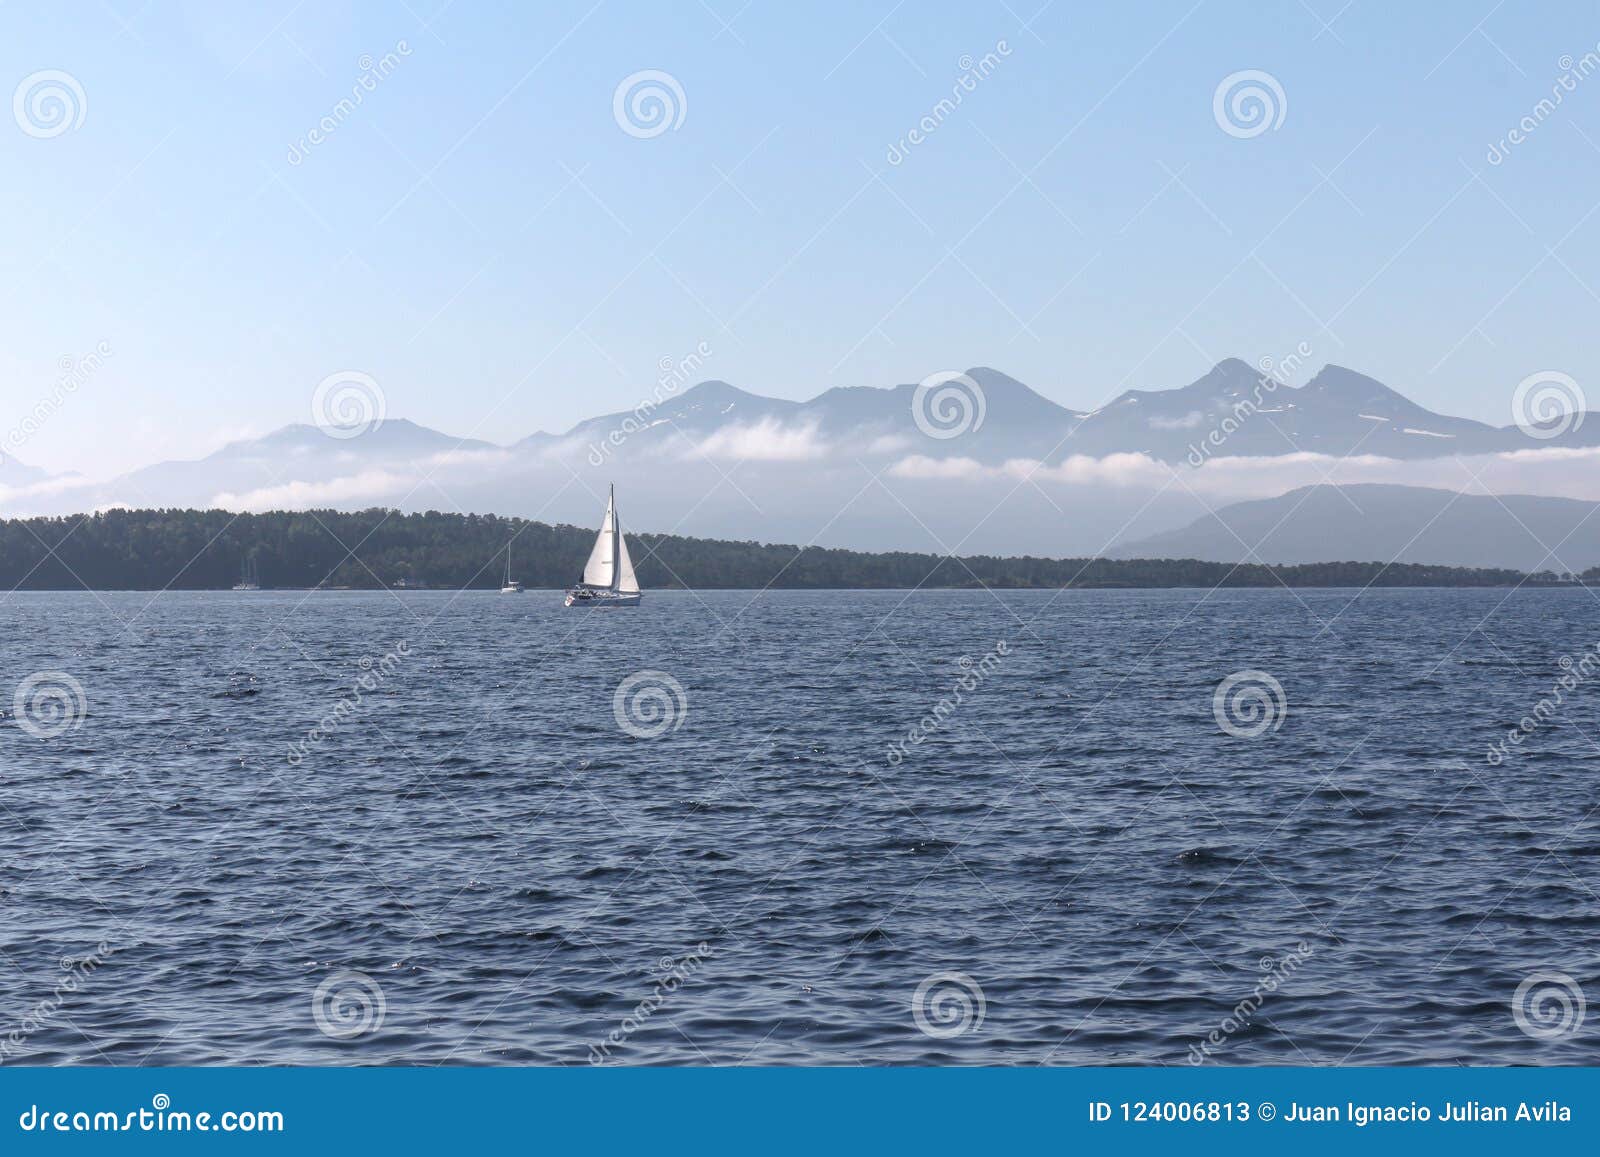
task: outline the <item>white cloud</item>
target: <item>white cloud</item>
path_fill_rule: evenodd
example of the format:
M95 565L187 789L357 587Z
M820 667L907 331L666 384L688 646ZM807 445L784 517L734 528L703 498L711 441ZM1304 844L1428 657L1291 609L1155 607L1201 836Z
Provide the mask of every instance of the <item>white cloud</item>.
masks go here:
M914 454L897 462L886 471L890 476L911 479L942 479L963 480L997 476L998 472L995 468L987 467L972 458L934 458Z
M1145 484L1158 486L1170 480L1172 469L1142 453L1118 453L1099 458L1075 454L1054 465L1047 465L1037 460L1013 459L997 466L986 465L966 457L937 459L924 456L910 456L894 464L888 472L891 476L912 479L976 480L1005 478L1020 482L1030 479L1068 484L1095 483L1121 485Z
M1017 478L1027 478L1031 470L1034 478L1065 483L1098 483L1122 486L1146 485L1159 487L1171 480L1172 468L1142 453L1124 452L1097 458L1085 455L1073 455L1054 466L1043 466L1018 460L1006 463L1005 471Z
M767 418L751 425L731 424L720 428L698 444L697 450L708 457L755 461L796 461L817 459L826 455L827 447L819 440L815 425L788 427L774 419Z
M1311 452L1262 457L1216 457L1198 467L1160 462L1143 453L1119 453L1096 458L1077 454L1053 465L1021 459L988 466L969 458L906 457L889 468L891 476L955 482L1005 479L1064 485L1105 484L1156 489L1166 486L1229 500L1272 497L1299 487L1327 482L1338 484L1384 483L1480 493L1531 494L1600 501L1600 447L1562 448L1520 450L1493 454L1408 460L1369 455L1343 457Z
M903 435L882 435L873 439L866 447L866 452L870 454L891 454L908 448L914 443L910 437Z
M1199 486L1217 493L1269 497L1297 487L1326 481L1343 484L1378 483L1431 487L1475 493L1532 494L1600 501L1600 448L1549 448L1406 461L1372 455L1343 458L1311 452L1272 458L1215 458L1187 476L1199 479Z
M17 486L0 485L0 510L13 517L24 517L56 504L29 503L29 499L48 498L78 490L86 490L91 484L80 474L72 473L54 476Z
M0 486L0 502L15 496L28 496L40 494L55 494L69 491L89 485L88 480L76 473L53 476L17 486Z
M237 494L229 492L218 493L210 501L210 505L229 510L258 511L282 509L301 509L356 500L374 499L397 494L415 483L413 478L384 470L371 470L319 482L294 481Z

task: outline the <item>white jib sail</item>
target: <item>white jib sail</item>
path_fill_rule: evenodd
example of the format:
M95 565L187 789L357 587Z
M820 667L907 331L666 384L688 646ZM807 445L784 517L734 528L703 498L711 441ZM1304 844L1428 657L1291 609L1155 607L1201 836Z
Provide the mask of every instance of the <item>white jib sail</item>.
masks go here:
M640 590L625 540L618 525L616 538L618 549L619 564L616 591L625 594L637 594Z

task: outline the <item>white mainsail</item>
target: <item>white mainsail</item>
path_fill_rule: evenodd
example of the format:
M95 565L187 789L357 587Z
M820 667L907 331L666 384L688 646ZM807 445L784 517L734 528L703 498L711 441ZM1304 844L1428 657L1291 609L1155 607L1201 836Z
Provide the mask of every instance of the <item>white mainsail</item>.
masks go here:
M616 543L614 501L613 497L608 500L603 524L585 567L582 582L590 587L611 588L616 571ZM631 578L631 565L628 573Z

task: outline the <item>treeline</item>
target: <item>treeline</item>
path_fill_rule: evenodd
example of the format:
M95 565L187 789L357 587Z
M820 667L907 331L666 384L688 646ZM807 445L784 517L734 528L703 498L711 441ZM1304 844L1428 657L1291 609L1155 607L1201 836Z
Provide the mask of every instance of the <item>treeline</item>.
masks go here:
M248 561L263 588L376 587L491 588L500 585L508 542L512 549L513 575L529 587L565 587L577 579L594 541L594 529L495 516L431 512L407 514L387 510L274 512L259 514L170 509L0 521L0 585L7 589L219 589L238 583ZM957 559L907 552L872 554L854 551L630 533L631 551L642 587L649 588L961 588L1158 587L1511 586L1529 577L1515 570L1349 562L1272 567L1183 560L1126 560L975 556ZM1533 581L1559 581L1547 572ZM1584 577L1600 580L1600 567Z

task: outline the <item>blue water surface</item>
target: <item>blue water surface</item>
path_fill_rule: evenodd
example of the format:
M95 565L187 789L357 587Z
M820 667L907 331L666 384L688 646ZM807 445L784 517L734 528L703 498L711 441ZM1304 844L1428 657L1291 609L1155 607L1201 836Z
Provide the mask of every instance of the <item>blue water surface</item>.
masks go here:
M1592 590L1261 590L1257 591L653 592L632 611L568 611L554 592L11 593L0 638L0 1062L42 1065L905 1065L1574 1065L1600 1061L1599 1017L1582 998L1600 994L1600 685L1580 673L1600 637L1600 598ZM1262 692L1230 716L1214 692L1237 673ZM1537 710L1533 728L1501 758L1489 748Z

